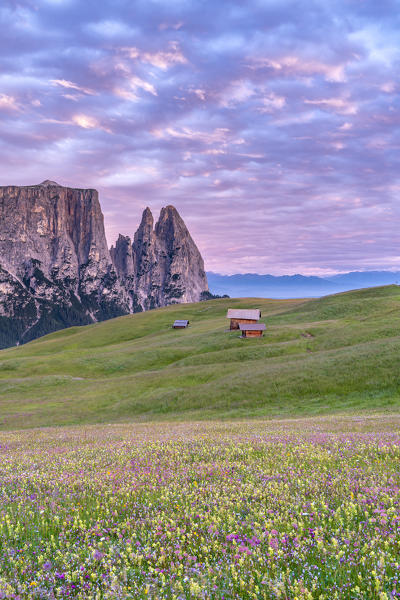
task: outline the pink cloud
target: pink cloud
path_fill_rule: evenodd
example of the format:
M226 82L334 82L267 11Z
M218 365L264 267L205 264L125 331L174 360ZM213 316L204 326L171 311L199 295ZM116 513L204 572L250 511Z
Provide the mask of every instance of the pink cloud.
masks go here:
M59 80L57 79L53 80L51 80L51 83L56 86L58 86L69 89L75 90L88 95L96 95L95 91L78 85L70 81L69 81L62 79Z
M329 98L314 100L305 99L304 103L318 106L323 109L339 113L339 114L352 115L358 113L358 105L357 103L344 98Z
M0 110L4 109L5 110L16 111L20 110L20 108L16 99L12 96L5 94L0 94Z
M124 53L126 53L129 58L147 63L162 70L166 70L177 64L186 64L188 61L180 49L178 41L170 41L168 44L167 49L154 52L142 51L135 47L127 48L123 48Z

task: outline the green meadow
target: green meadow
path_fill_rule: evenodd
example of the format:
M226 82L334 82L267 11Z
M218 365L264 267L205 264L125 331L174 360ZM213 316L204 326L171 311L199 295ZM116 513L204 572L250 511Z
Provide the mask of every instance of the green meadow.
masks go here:
M178 420L292 417L366 411L384 412L398 410L400 403L400 286L389 286L355 291L312 300L224 299L186 305L179 305L123 317L84 327L75 327L46 336L23 346L0 351L0 429L11 429L53 425L68 425L149 420ZM227 308L260 308L267 328L264 338L243 340L237 331L228 332L229 322L225 317ZM191 326L186 330L172 330L171 325L176 318L189 318Z

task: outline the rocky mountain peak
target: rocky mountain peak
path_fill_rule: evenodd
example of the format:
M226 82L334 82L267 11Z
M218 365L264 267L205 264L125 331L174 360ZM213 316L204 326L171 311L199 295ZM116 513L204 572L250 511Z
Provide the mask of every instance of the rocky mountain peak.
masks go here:
M144 210L140 225L134 236L134 240L131 249L129 238L119 237L115 247L111 249L111 256L117 272L129 294L133 306L139 307L143 310L178 302L194 302L200 300L201 294L208 289L203 260L183 220L174 206L170 205L161 209L159 218L154 228L154 219L149 207Z
M155 227L152 213L148 207L144 210L141 222L132 242L129 236L119 235L116 244L109 251L106 241L102 214L96 190L63 187L50 179L34 186L0 186L0 347L21 343L63 327L86 324L120 315L158 307L177 302L197 301L208 287L202 258L177 210L172 206L163 207Z
M39 186L46 187L62 187L57 182L49 180L45 180L39 184Z
M168 206L162 208L160 214L160 220L162 220L165 218L180 218L179 212L177 210L173 205L166 205Z
M153 232L154 220L151 210L147 206L142 214L141 222L137 231L134 237L135 241L137 241L151 238Z
M24 342L49 332L74 324L85 324L126 313L129 310L112 264L106 241L102 214L96 191L75 189L57 186L56 193L52 182L51 185L0 187L0 269L1 273L0 298L1 315L5 317L0 323L0 346Z
M161 209L160 216L155 228L155 232L158 237L168 237L170 243L176 237L182 237L184 238L190 235L186 226L179 214L177 210L174 206L170 205Z
M148 224L149 224L153 225L154 221L154 219L151 211L149 207L146 207L143 212L142 215L141 225Z
M208 290L207 280L204 269L204 263L200 253L177 209L171 204L161 210L160 217L155 227L155 233L160 251L160 262L164 274L163 289L166 303L183 302L195 302L199 300L203 292Z

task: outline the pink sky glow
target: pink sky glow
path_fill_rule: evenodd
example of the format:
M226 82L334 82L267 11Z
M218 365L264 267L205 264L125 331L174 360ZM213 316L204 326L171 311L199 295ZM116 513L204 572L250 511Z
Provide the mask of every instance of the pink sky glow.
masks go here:
M98 188L110 246L120 233L133 236L144 208L149 205L157 219L160 207L173 203L180 212L205 258L206 269L223 273L328 274L352 270L399 269L400 179L400 48L400 13L397 0L334 0L232 1L132 0L2 0L0 7L0 111L1 185L29 185L49 178L67 186Z

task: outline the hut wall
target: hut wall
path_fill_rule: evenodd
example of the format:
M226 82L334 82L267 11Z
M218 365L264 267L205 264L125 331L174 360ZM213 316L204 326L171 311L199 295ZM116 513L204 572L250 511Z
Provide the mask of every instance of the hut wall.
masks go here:
M243 331L244 337L262 337L263 333L263 331L261 330L256 330L254 331Z
M239 329L239 324L242 323L249 323L253 324L257 323L257 320L243 319L231 319L230 322L230 328L231 330L235 330Z

